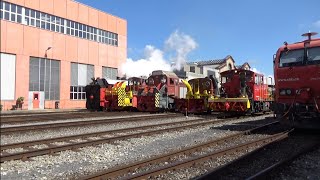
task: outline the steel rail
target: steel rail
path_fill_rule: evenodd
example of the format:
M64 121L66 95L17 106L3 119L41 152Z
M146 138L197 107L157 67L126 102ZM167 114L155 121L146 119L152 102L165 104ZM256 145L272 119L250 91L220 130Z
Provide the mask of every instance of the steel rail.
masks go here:
M228 136L207 142L191 147L180 150L175 151L170 153L145 160L127 165L111 169L81 178L82 179L98 179L115 178L127 173L134 172L138 168L150 165L160 163L158 162L170 161L170 159L176 156L182 155L186 155L191 154L200 150L206 147L215 145L224 142L232 140L240 136L244 135L249 134L257 130L262 129L275 124L277 124L280 122L273 122L254 128L241 132ZM158 174L161 172L169 170L167 168L171 169L180 168L175 165L180 166L180 164L176 164L173 166L165 166L165 169L161 168L150 172L145 174L146 173L141 173L134 176L125 177L129 179L134 178L148 178L148 176ZM223 150L213 153L212 155L222 154L227 153L228 148L227 150ZM192 163L196 161L202 161L202 159L209 156L203 156L200 160L196 159L192 159ZM265 139L261 141L266 141L269 139ZM229 147L230 151L233 149Z
M258 146L256 145L264 146L276 141L283 139L288 137L288 130L287 132L276 134L271 137L268 137L264 138L254 141L237 145L233 147L225 149L212 153L207 154L202 156L189 159L185 161L176 163L160 168L154 170L149 172L138 174L128 178L129 179L138 179L147 178L151 176L154 176L165 173L171 170L175 170L177 169L189 167L193 167L206 161L221 156L245 150L252 146Z
M65 120L83 118L101 117L120 116L124 114L132 115L132 114L136 115L143 114L139 112L135 113L134 113L114 112L63 112L59 113L54 113L40 114L32 115L34 114L15 116L1 116L1 122L0 120L1 125L14 124L22 123L39 122L53 121L60 120Z
M194 120L191 120L175 122L157 124L153 125L140 126L136 127L118 129L114 130L103 131L91 133L82 134L60 137L45 139L37 140L33 141L29 141L17 143L1 145L1 151L3 151L9 149L18 148L22 148L37 145L50 143L66 141L77 139L81 139L85 138L101 136L108 134L123 133L123 132L134 131L143 130L149 128L153 128L161 126L171 126L179 124L191 123L195 123L203 121L206 121L203 119L198 119Z
M230 119L218 120L214 119L212 120L208 120L205 122L195 123L193 124L176 127L168 128L157 130L143 132L139 133L135 133L127 135L119 136L108 138L104 138L96 140L94 140L86 139L89 141L76 143L70 142L73 144L61 145L62 146L53 145L47 142L48 143L41 143L48 145L49 148L37 149L30 148L26 147L25 149L29 150L30 151L9 154L4 151L3 150L1 157L1 162L8 161L8 160L27 159L31 157L33 157L48 154L53 154L57 152L68 150L75 150L83 147L101 144L104 143L110 143L119 140L125 140L131 138L152 135L157 134L165 132L180 130L188 128L190 128L207 125L209 124L218 123L226 121L231 121ZM159 125L148 126L151 127L155 127L160 125L158 124ZM177 122L174 124L181 124L181 122ZM114 132L116 131L121 132L121 129L119 130L112 131ZM131 131L135 128L129 128ZM199 121L204 121L203 119L201 120L196 120ZM32 144L32 141L27 143ZM14 145L10 147L13 147L18 145ZM67 141L69 139L67 139L63 141Z
M176 114L164 114L166 115L148 116L141 116L129 117L121 118L109 119L89 120L72 121L68 122L53 123L43 124L28 125L22 126L18 126L4 127L0 128L0 131L1 135L12 133L19 133L28 131L33 130L43 130L48 129L65 128L90 125L104 124L115 123L124 122L139 121L143 121L160 118L169 118L178 117L182 115Z

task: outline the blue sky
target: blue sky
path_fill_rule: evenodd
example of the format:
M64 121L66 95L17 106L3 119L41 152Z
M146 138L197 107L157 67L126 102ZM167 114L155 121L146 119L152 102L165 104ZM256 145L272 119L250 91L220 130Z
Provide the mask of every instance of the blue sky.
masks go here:
M156 48L163 50L165 49L164 44L171 34L178 30L180 32L191 37L197 43L197 47L190 52L187 56L188 61L218 59L230 55L233 57L238 65L247 62L253 67L268 75L273 74L272 63L272 57L278 47L282 45L285 40L290 43L302 40L301 34L310 30L315 31L320 33L320 0L244 0L240 1L234 0L215 1L211 0L201 0L197 1L193 0L77 0L80 2L117 16L126 19L128 24L128 58L135 60L143 58L146 45L151 45ZM170 56L165 53L164 56Z

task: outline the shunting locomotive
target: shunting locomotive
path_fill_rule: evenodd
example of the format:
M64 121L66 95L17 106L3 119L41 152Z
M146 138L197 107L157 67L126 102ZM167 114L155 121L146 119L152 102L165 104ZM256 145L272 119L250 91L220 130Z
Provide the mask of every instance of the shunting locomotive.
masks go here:
M183 97L180 90L182 86L179 82L179 77L175 73L167 71L157 70L159 71L153 71L149 77L147 81L147 85L143 89L139 90L137 98L138 98L138 104L137 108L139 111L152 112L162 112L168 110L173 110L175 106L175 99Z
M177 98L175 101L175 108L177 111L185 113L185 112L190 113L210 113L211 111L208 104L208 100L214 98L214 88L216 88L216 86L214 87L213 79L207 77L205 78L197 78L189 80L190 81L182 80L182 81L185 85L187 88L187 93L185 98Z
M279 48L274 58L274 71L276 92L275 93L275 106L274 110L277 117L284 119L282 123L300 128L315 129L320 129L320 52L320 38L311 39L315 35L318 33L310 32L301 35L308 38L304 41L288 44L286 41L283 46Z
M122 109L132 110L132 108L137 108L137 93L139 89L144 87L146 78L132 77L127 80L119 80L113 84L109 84L104 78L100 79L101 78L93 79L93 83L91 83L85 87L86 91L86 108L90 110L124 110Z
M255 113L260 112L264 112L269 111L273 99L270 95L270 91L268 91L268 86L266 82L265 77L261 74L254 72L250 70L245 70L241 69L239 70L231 70L225 71L221 73L221 83L220 96L219 98L209 99L209 106L211 107L212 111L239 114Z

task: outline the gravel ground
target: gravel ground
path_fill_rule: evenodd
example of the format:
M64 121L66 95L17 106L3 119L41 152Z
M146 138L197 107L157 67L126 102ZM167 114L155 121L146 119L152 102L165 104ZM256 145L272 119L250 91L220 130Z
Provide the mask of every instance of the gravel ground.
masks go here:
M203 164L188 168L184 169L179 169L175 171L171 171L165 174L163 174L153 178L151 179L180 179L178 180L185 179L192 179L208 172L208 170L224 165L240 157L245 154L250 152L260 147L256 146L255 147L251 147L248 151L241 151L231 155L227 155L207 161L203 162Z
M46 155L32 158L33 161L22 161L20 160L5 162L1 164L1 179L67 179L85 175L104 169L108 169L117 166L165 153L185 147L187 147L210 140L215 139L238 132L239 131L220 128L224 123L220 123L213 126L205 126L197 128L178 131L138 138L133 138L126 141L120 141L110 144L102 144L98 146L81 148L81 151L63 151L56 156ZM36 133L25 136L20 136L23 140L16 137L15 141L29 141L32 139L38 139L34 137L45 138L42 136L47 136L52 137L56 132L48 132L40 134ZM70 129L58 132L65 133L70 133L71 130L74 134L85 133L84 130L89 128L70 128ZM239 123L247 121L252 121L270 116L269 114L268 116L251 117L234 121L234 123ZM120 124L113 125L108 125L109 129L120 128ZM99 131L100 126L98 127L92 127L94 131ZM182 122L186 118L180 118ZM159 122L164 123L164 119ZM174 119L178 121L179 117ZM138 125L142 125L140 121ZM9 138L7 136L7 143ZM155 121L152 122L154 125Z
M312 145L316 142L320 142L318 137L313 135L297 134L289 136L289 138L273 143L255 152L243 159L236 161L217 172L205 178L224 179L245 179L278 162L283 160L292 155ZM264 177L268 179L319 179L319 156L317 157L311 155L308 159L315 159L310 161L309 160L303 161L298 162L295 167L300 169L296 171L301 177L295 175L298 175L294 173L288 174L291 172L286 172L273 175L273 172L266 174L271 177ZM313 171L318 171L313 177ZM285 178L286 175L289 178Z
M320 179L320 147L317 148L317 149L300 157L291 163L286 167L282 168L276 173L272 175L272 179L279 180L284 180L301 179L305 179L316 180Z
M179 118L161 119L157 119L135 122L125 122L108 124L87 126L83 127L63 128L56 129L52 130L34 131L30 131L25 133L17 134L1 135L1 145L21 142L38 140L43 139L60 137L67 136L82 134L89 133L99 132L112 130L119 129L135 127L150 125L156 124L160 124L172 122L176 122L185 121L186 119L187 118L177 117ZM188 120L192 120L199 119L198 117L189 117Z
M164 162L159 163L161 164L153 164L152 166L148 166L138 169L132 174L141 173L160 167L167 166L169 162L171 164L184 161L191 158L198 157L211 153L217 152L217 151L231 147L258 139L267 137L267 135L254 134L256 135L243 135L235 139L223 142L217 145L213 145L206 148L199 149L198 151L193 153L189 155L184 155L186 154L175 156L174 158L170 158L170 161ZM212 161L208 161L203 165L196 165L196 167L190 168L180 169L174 173L163 174L151 179L178 179L185 178L186 176L190 177L194 177L203 174L208 169L222 165L242 155L247 152L237 152L236 154L224 156L223 158L216 158ZM259 146L255 146L257 147L251 149L257 148ZM185 174L189 172L191 174Z

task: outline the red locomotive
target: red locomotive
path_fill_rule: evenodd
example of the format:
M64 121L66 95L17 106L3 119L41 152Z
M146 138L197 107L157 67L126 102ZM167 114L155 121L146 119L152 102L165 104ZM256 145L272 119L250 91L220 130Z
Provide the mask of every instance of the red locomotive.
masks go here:
M95 79L93 78L91 83L85 87L86 95L86 107L88 110L99 111L97 110L102 110L106 108L107 102L105 98L107 88L110 86L107 81L103 78L101 79L99 78Z
M276 92L275 93L275 105L274 110L276 115L280 118L284 117L283 123L302 128L319 129L320 127L320 49L320 38L314 39L310 37L318 33L306 33L301 36L306 36L309 38L303 41L291 44L285 42L283 46L279 48L274 58L274 71Z
M86 86L86 108L90 110L121 110L125 109L130 110L133 108L137 108L137 94L138 90L144 87L146 79L137 77L132 77L127 80L120 80L114 84L109 84L106 80L102 78L93 79L93 82L89 85Z
M265 82L264 75L248 70L239 69L241 70L229 70L221 73L221 84L220 97L218 98L210 99L209 102L210 106L213 111L222 112L241 114L262 112L269 111L272 102L272 98L268 90L268 86Z
M180 97L180 87L183 87L179 82L179 78L175 73L171 72L158 70L159 71L153 71L151 76L147 79L148 84L142 89L138 93L138 104L137 108L139 111L156 112L161 112L174 109L175 103L175 99Z

